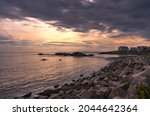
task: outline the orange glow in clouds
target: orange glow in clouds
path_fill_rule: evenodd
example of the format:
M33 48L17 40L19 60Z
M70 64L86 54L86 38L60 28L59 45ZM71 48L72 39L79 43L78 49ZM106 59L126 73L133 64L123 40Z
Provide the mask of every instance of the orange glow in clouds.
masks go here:
M81 46L77 46L75 47L79 47L82 49L82 45L87 45L90 46L89 50L109 50L116 49L118 46L123 45L134 46L141 45L145 45L149 46L150 44L150 42L146 41L145 40L144 38L135 36L129 37L115 38L111 38L112 35L116 35L120 33L122 33L117 30L113 30L112 33L103 32L96 30L91 30L90 32L84 33L74 32L70 29L65 29L65 31L61 31L59 30L55 27L40 20L33 18L31 18L27 17L26 20L21 20L23 21L18 20L14 20L6 19L0 20L0 26L1 24L0 30L0 34L9 38L13 38L15 40L28 40L35 44L36 45L42 45L43 43L54 42L65 42L76 43L80 45L81 45Z

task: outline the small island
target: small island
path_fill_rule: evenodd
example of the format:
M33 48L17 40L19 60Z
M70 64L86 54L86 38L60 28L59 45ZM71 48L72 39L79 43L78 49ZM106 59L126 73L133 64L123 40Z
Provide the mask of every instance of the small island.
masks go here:
M54 54L57 56L68 56L81 57L89 57L90 55L90 57L95 55L93 54L87 54L80 52L66 53L59 52Z

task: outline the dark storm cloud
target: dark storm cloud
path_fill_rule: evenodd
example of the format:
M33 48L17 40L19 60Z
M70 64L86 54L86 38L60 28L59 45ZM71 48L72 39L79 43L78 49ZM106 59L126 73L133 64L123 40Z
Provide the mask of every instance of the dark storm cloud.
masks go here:
M11 38L0 35L0 45L7 45L20 46L20 45L23 46L31 45L33 43L31 41L27 40L14 40L16 39L9 37Z
M95 2L89 2L86 0L29 0L0 0L0 17L3 18L14 18L21 19L25 17L32 17L37 18L44 21L56 21L58 22L52 24L60 28L62 27L75 29L73 31L86 32L92 29L94 29L104 31L110 33L113 29L117 29L125 33L124 35L128 35L128 33L134 35L136 35L144 37L148 40L150 37L150 32L149 34L150 26L150 0L92 0Z

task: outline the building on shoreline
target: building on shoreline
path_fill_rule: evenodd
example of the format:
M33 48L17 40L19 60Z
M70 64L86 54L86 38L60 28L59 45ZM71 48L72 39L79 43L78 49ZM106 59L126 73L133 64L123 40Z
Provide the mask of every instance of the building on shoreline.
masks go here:
M120 46L119 48L118 46L118 51L121 52L125 52L129 51L129 48L126 46Z
M150 52L150 47L146 46L142 46L132 47L129 48L128 46L120 46L119 48L118 46L118 51L121 52L130 52L139 53L146 52Z

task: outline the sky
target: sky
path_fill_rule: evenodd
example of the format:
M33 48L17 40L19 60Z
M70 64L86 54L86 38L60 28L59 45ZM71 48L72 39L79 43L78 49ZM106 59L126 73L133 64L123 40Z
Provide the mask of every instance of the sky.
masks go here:
M115 50L119 46L123 46L125 45L130 47L133 46L150 46L150 0L0 0L0 51L29 51L35 50L40 51L44 50L51 51L104 51Z

